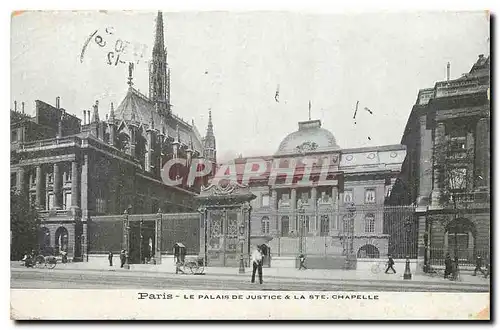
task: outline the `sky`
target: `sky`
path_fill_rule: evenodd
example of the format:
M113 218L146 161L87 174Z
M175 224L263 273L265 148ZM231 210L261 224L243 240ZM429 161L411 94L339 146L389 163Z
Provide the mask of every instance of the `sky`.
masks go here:
M450 62L452 80L469 71L479 54L489 55L489 22L486 12L423 12L327 14L288 12L164 12L165 41L171 73L171 101L174 113L190 122L192 118L201 134L205 134L210 109L212 113L219 162L238 156L274 155L283 137L298 129L298 122L308 119L308 104L311 100L311 119L321 119L322 127L331 131L342 148L350 148L398 144L419 89L433 87L435 82L446 79L446 63ZM83 110L90 110L95 101L99 101L101 119L108 113L111 101L117 107L127 92L128 61L135 61L133 86L148 95L148 66L154 38L156 12L126 11L59 11L55 12L26 12L12 17L11 50L11 104L25 102L25 113L34 114L36 99L55 105L56 96L61 96L61 106L69 112L82 118ZM128 42L127 49L117 63L114 49L118 39ZM360 106L355 125L352 117L357 100ZM279 103L274 100L279 87ZM82 49L91 35L90 39L82 56ZM363 111L367 106L374 114Z

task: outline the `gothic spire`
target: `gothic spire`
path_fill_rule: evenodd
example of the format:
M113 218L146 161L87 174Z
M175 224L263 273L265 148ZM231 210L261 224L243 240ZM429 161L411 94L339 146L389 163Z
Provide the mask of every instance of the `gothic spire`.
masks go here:
M153 54L159 52L163 52L165 47L164 46L164 38L163 21L162 12L158 11L156 22L155 36L155 40L153 48Z
M114 106L113 102L111 102L110 111L109 118L108 116L109 121L112 121L110 122L114 121L115 117L114 110Z
M164 42L164 30L162 12L159 10L156 20L155 37L152 55L152 59L150 63L149 82L149 97L151 101L158 105L158 109L161 113L168 109L169 99L168 89L169 87L167 65L167 54Z
M209 117L206 136L207 137L211 136L210 137L214 136L212 120L211 113L211 111L209 111Z

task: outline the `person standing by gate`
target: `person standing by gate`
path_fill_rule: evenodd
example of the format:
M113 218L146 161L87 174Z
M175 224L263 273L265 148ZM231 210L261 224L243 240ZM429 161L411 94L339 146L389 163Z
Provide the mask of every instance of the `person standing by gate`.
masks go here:
M306 259L304 255L302 254L300 254L299 257L299 262L300 262L299 266L299 270L303 269L307 269L307 267L305 265L305 259Z
M474 270L473 276L476 276L477 272L478 271L480 271L484 276L485 274L485 273L482 269L483 262L481 257L479 254L476 259L476 266Z
M263 283L262 274L262 261L263 257L261 251L259 247L256 247L252 254L252 262L253 268L251 282L255 284L255 274L258 269L259 281L261 285Z
M121 250L120 254L120 258L121 266L119 267L123 268L125 264L126 260L125 250Z
M109 266L112 267L113 265L113 252L110 250L108 254Z
M395 263L391 255L388 255L388 257L387 268L385 272L387 275L390 268L392 270L395 275L396 271L394 268L394 265Z

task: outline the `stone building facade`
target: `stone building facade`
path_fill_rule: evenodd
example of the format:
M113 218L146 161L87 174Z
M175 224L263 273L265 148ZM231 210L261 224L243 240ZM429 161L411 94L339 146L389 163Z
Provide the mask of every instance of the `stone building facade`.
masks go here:
M150 69L150 97L143 95L133 87L133 67L129 66L128 92L117 108L111 103L104 119L98 100L89 111L84 110L84 122L61 107L58 97L55 106L36 100L36 115L31 117L24 114L24 103L20 112L16 104L11 114L11 185L29 196L36 203L42 218L39 240L40 249L53 248L55 253L64 250L75 260L80 260L93 249L88 230L92 216L127 213L188 212L196 211L195 196L203 183L201 179L190 184L185 181L179 186L167 186L162 180L162 167L171 158L186 159L187 166L173 167L168 175L172 178L178 176L186 178L185 172L193 160L207 154L211 156L210 160L215 164L215 141L211 116L206 138L202 138L193 122L187 123L171 111L169 84L169 75L163 38L163 19L160 11L157 18L155 42ZM209 150L205 150L203 141L210 141L209 146Z
M406 148L401 145L394 145L349 149L343 149L338 146L332 133L322 127L319 120L299 121L299 129L284 138L274 155L269 156L235 159L234 164L221 164L216 178L225 178L230 171L236 171L238 182L249 186L251 193L257 197L251 202L250 232L253 244L266 244L270 247L272 256L296 256L300 253L307 254L310 266L314 256L322 256L320 268L336 267L325 263L334 262L335 256L355 255L359 258L371 258L386 257L390 238L384 230L384 203L397 177L406 154ZM248 167L255 159L261 159L264 170ZM258 171L250 176L249 171Z
M490 240L490 124L490 58L480 55L468 73L457 79L450 79L448 72L447 80L437 82L434 87L420 90L407 123L401 143L407 146L407 155L390 200L390 204L416 204L419 221L418 240L419 257L421 265L441 263L446 253L450 253L451 257L457 256L462 263L473 263L476 255L480 254L485 258L489 258Z

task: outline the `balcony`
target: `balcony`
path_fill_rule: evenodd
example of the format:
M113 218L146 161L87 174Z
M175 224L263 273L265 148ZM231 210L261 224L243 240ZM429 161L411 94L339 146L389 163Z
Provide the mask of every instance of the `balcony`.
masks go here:
M68 136L70 137L57 138L47 139L20 143L20 151L35 151L38 149L49 149L61 147L75 146L76 145L81 146L81 138L74 136Z

